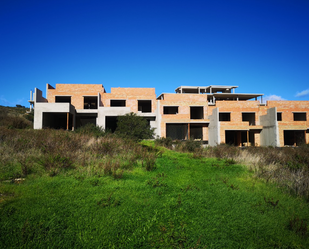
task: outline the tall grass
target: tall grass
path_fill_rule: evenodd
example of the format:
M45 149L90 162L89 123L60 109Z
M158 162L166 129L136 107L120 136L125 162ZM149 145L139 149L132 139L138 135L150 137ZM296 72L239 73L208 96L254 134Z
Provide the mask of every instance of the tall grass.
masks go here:
M0 180L24 177L30 174L48 174L52 176L72 168L78 168L79 172L83 172L88 175L103 175L111 171L106 169L109 168L115 173L111 174L117 179L121 170L129 170L138 164L143 164L144 160L146 167L149 171L149 158L155 158L155 152L150 152L142 146L130 140L124 140L111 134L106 134L103 136L93 136L93 134L75 133L68 131L43 129L45 130L26 130L8 129L0 126Z

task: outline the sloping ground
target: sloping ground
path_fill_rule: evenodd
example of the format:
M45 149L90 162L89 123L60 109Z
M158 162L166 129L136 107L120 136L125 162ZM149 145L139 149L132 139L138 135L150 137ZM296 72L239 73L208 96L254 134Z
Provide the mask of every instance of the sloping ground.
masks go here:
M16 129L32 128L33 116L33 112L28 114L29 108L21 107L8 107L0 106L0 126L3 126L9 128L18 128Z
M87 174L82 166L62 172L53 177L45 175L29 175L25 181L1 181L0 186L0 248L158 248L309 248L308 231L309 212L308 203L301 199L284 194L274 185L266 184L259 179L255 179L247 169L228 160L220 160L209 158L193 158L191 154L181 153L162 149L163 153L156 159L156 169L152 171L145 171L145 163L137 163L133 169L124 172L121 179L115 180L112 176Z

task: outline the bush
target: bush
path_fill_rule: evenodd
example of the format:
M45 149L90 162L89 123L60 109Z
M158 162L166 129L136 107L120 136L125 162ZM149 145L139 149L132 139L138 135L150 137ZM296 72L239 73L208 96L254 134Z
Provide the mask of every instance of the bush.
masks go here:
M79 133L85 135L89 135L97 137L101 137L106 135L109 132L107 132L101 127L94 124L89 123L85 125L75 130L77 131L74 132Z
M165 147L169 149L172 149L173 143L172 139L169 137L165 138L164 137L160 138L157 138L155 141L155 143L156 145Z
M176 150L184 152L198 152L201 148L201 141L189 140L185 140L176 145Z
M154 129L150 127L146 119L140 116L138 116L134 113L130 113L123 116L118 117L116 133L117 134L124 137L130 138L135 140L150 139L154 137Z

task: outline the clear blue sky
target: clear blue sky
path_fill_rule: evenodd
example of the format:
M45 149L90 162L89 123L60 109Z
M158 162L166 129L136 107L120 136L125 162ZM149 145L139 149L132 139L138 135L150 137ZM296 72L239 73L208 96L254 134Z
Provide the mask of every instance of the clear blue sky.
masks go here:
M70 1L47 0L41 1L25 0L0 0L0 105L13 106L17 104L28 106L29 92L36 87L43 90L45 96L46 82L54 86L58 83L82 83L103 84L107 91L112 87L155 87L157 96L163 92L172 92L180 85L204 86L211 85L238 85L236 92L251 93L264 93L267 99L309 100L309 0L198 0L175 1L163 0L130 0L122 1L114 0L104 1L78 0Z

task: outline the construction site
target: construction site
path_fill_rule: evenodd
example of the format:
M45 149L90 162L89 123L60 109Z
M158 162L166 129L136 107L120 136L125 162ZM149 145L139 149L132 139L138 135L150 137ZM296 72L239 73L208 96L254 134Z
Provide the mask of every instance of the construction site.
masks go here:
M156 97L155 88L111 88L111 92L107 93L102 84L58 84L54 87L47 83L46 88L46 97L43 97L43 92L36 88L30 95L30 107L34 109L34 129L52 128L57 129L73 130L90 123L108 130L115 131L117 124L117 117L133 112L147 120L151 128L155 128L155 137L169 137L176 140L185 140L190 139L199 140L212 147L222 143L238 146L272 146L276 147L291 146L298 146L305 143L309 143L309 101L267 101L263 104L263 94L241 93L236 92L237 86L223 86L219 85L201 86L181 86L175 89L175 93L163 93Z

